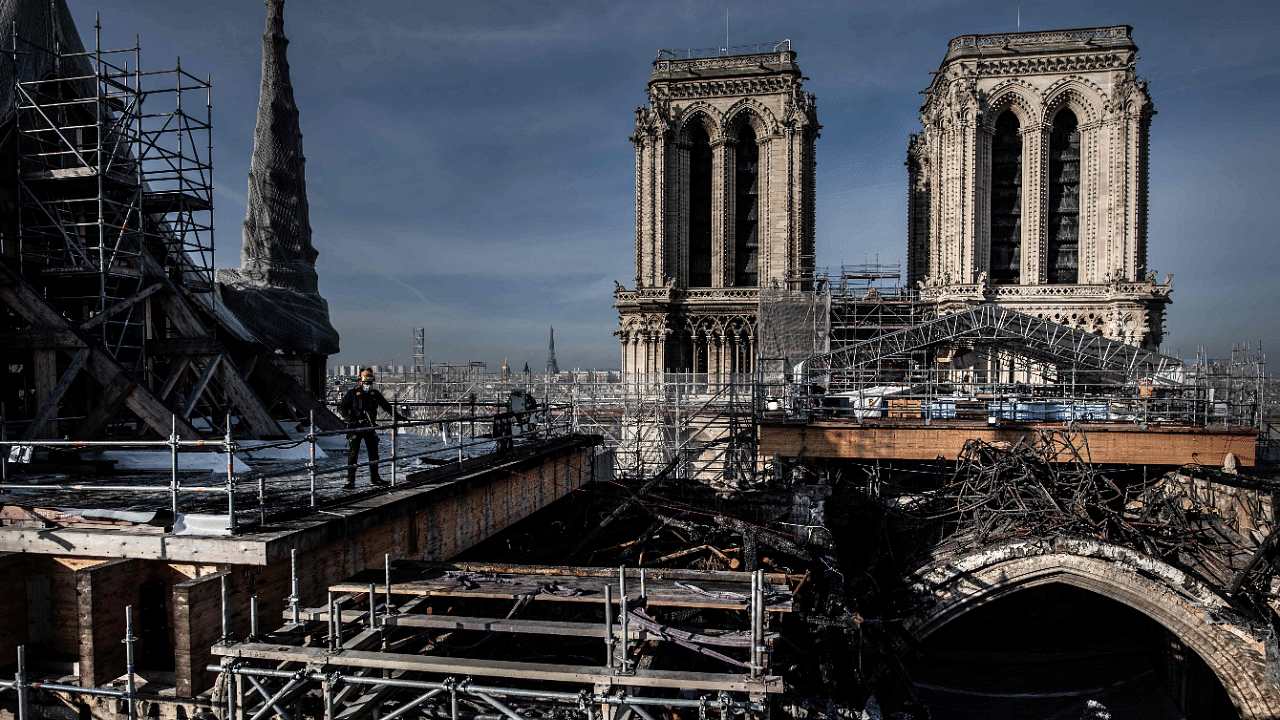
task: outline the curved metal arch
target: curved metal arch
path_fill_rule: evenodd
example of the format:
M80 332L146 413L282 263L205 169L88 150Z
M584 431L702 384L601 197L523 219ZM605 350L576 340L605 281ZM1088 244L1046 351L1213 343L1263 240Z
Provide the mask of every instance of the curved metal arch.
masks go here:
M964 341L1001 347L1055 366L1072 366L1123 381L1138 377L1159 376L1170 368L1181 365L1181 361L1122 342L992 304L984 304L963 311L942 316L911 327L808 358L800 363L796 377L807 382L831 370L861 368L886 358L952 342Z

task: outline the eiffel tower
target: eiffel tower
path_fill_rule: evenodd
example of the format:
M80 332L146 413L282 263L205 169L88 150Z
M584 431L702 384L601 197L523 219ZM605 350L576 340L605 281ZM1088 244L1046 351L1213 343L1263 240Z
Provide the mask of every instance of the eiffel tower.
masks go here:
M550 374L558 373L560 372L555 355L554 340L554 327L550 328L549 352L546 367L546 372Z

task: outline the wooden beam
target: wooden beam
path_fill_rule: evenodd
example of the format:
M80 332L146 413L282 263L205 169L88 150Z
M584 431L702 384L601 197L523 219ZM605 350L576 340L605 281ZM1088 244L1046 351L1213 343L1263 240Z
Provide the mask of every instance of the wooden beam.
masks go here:
M193 338L176 338L156 339L148 341L146 348L149 355L179 356L184 355L218 355L226 352L226 348L212 336L204 336Z
M45 399L22 438L25 442L38 438L40 430L55 413L58 405L77 375L84 366L90 352L89 348L81 348L75 355L55 386Z
M88 330L100 324L111 317L124 311L163 288L165 284L157 282L150 285L129 298L120 301L104 310L80 325L81 330Z
M990 443L1015 443L1042 430L1061 430L1062 423L1003 423L997 426L980 423L934 419L928 426L919 420L841 421L827 420L805 424L785 424L763 423L759 428L759 457L771 457L776 453L781 457L917 460L956 459L968 440L975 439ZM1199 464L1221 466L1227 453L1234 453L1243 466L1255 465L1257 431L1246 429L1219 429L1184 426L1160 426L1154 424L1145 429L1131 424L1081 424L1076 426L1087 440L1089 461L1102 464L1165 465ZM1063 455L1061 461L1072 461L1075 457Z
M744 674L714 673L668 670L637 670L633 675L617 675L602 667L472 659L370 651L341 650L331 653L324 648L286 647L272 644L242 643L229 646L214 646L211 651L213 655L284 662L298 662L316 670L343 667L414 671L457 676L496 677L593 685L597 683L616 686L764 693L780 693L783 689L782 678L768 675L756 681Z
M0 263L0 282L0 294L0 298L28 322L34 325L71 331L87 346L100 351L90 353L86 368L101 384L108 385L119 376L129 377L128 372L96 341L75 327L22 277L6 266ZM171 429L172 412L148 390L134 382L135 390L128 395L127 406L161 436L168 436ZM179 420L178 433L184 439L201 439L201 435L189 422Z
M74 333L64 330L39 327L5 333L0 333L0 347L11 349L35 349L42 350L85 347L85 343L80 340Z
M140 386L127 376L122 374L114 377L106 384L102 393L93 404L87 416L77 427L71 439L78 440L85 440L94 438L119 414L132 394Z
M317 398L299 382L297 378L281 369L269 358L262 358L256 365L256 371L269 388L286 388L281 397L292 405L304 419L309 413L314 412L317 429L325 431L346 429L346 423L335 415L321 400Z
M206 389L215 372L221 364L223 355L216 355L211 357L192 388L178 415L183 418L188 418Z
M166 400L170 393L177 384L185 370L191 363L190 358L182 357L171 367L170 372L163 385L156 396L162 401Z
M288 436L283 429L238 372L232 362L219 363L218 373L223 389L231 403L238 411L242 419L258 437L264 439L283 438Z
M57 384L57 351L52 349L37 349L32 352L32 367L34 391L36 402L43 406L51 397ZM56 435L58 431L56 423L51 431Z

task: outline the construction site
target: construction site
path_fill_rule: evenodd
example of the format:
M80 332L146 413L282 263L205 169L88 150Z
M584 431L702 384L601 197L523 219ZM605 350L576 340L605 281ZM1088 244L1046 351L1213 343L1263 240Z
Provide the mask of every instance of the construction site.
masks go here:
M1226 359L1161 355L1161 323L1173 286L1145 268L1145 227L1127 259L1108 270L1061 219L1080 198L1080 133L1062 113L1087 115L1088 96L1054 106L1044 192L1056 202L1043 261L1029 242L1012 261L997 202L985 216L988 270L949 270L942 207L955 199L927 153L949 153L947 121L911 137L912 221L908 262L818 267L813 249L815 97L803 91L792 43L659 52L637 122L636 285L616 289L622 369L559 372L552 348L544 373L428 362L423 329L412 328L413 365L376 378L393 411L358 430L339 409L364 380L349 372L325 373L339 341L318 288L302 170L302 139L285 50L283 0L268 0L261 93L239 270L214 269L211 80L183 68L143 69L139 47L106 50L77 30L64 0L18 0L0 12L0 158L0 291L0 718L304 720L766 719L1042 717L1280 718L1280 583L1275 502L1280 490L1280 390L1259 346L1238 345ZM978 68L989 75L1066 72L1079 54L1132 71L1131 27L952 39L925 106L965 114L968 91L1001 133L1009 89L973 90L973 75L951 69L1011 49L1063 60L1049 70ZM1143 134L1152 113L1144 82L1114 127ZM385 448L359 461L359 435Z

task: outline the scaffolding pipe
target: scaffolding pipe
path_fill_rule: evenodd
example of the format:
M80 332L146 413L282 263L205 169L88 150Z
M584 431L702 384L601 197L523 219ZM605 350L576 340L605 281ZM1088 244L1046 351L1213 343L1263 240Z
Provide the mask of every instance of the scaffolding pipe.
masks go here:
M297 548L291 548L290 553L291 587L291 594L288 599L292 612L292 621L295 625L301 623L300 615L299 577L297 571Z
M620 608L621 660L619 667L620 671L626 674L629 670L629 646L628 619L628 601L626 587L626 574L624 566L619 566L619 572L620 594L619 598Z
M415 708L424 702L444 692L444 688L437 688L429 691L425 694L411 701L382 717L380 720L393 720L401 716Z
M179 447L177 443L178 439L176 421L176 414L171 416L171 431L169 439L169 443L171 459L171 477L170 481L171 503L171 508L175 521L179 516L179 501L178 452Z
M137 720L135 700L136 688L135 665L135 643L137 639L133 633L133 620L132 605L125 607L125 616L126 622L124 643L126 647L126 688L128 695L127 704L129 720Z
M17 671L15 675L15 686L18 696L18 720L28 720L29 715L27 691L26 662L26 654L24 645L20 645L17 649L17 658L18 662Z
M228 588L229 582L229 575L225 572L221 577L221 621L222 635L221 642L225 645L230 644L229 629L229 592Z
M308 680L319 681L330 679L354 685L381 686L427 690L438 689L471 694L481 693L526 699L571 703L575 704L584 698L583 694L570 692L478 685L468 682L457 682L450 677L442 681L409 680L345 674L281 670L272 668L257 668L238 666L228 668L217 665L207 665L206 670L213 672L228 672L234 675L253 675L261 677L288 678L303 676ZM707 701L681 698L668 698L619 694L586 694L585 699L593 703L633 707L641 705L645 706L694 708L705 707ZM729 707L738 710L760 711L763 706L756 701L734 701L729 702Z
M225 446L227 469L227 489L229 524L229 530L232 535L237 534L237 524L235 504L234 445L232 435L231 416L228 412L226 420Z
M606 658L605 667L611 669L614 665L614 650L615 642L613 628L612 585L607 582L604 586L604 595L605 611L604 615L605 625L605 634L604 641L606 649Z
M474 694L482 699L491 706L512 720L527 720L522 716L503 703L497 700L488 694L476 691ZM388 720L388 718L383 719Z
M314 508L316 505L316 442L315 413L312 409L309 413L309 429L307 438L309 443L309 448L310 452L308 466L309 479L310 483L309 496L309 505Z
M250 619L251 623L250 632L250 637L256 640L259 635L258 606L258 597L255 595L250 597Z
M279 700L295 687L301 683L302 679L295 679L288 682L273 696L255 676L247 675L248 680L266 701L261 709L253 716L255 720L262 717L265 713L273 709L284 720L291 720L290 716L279 706Z

